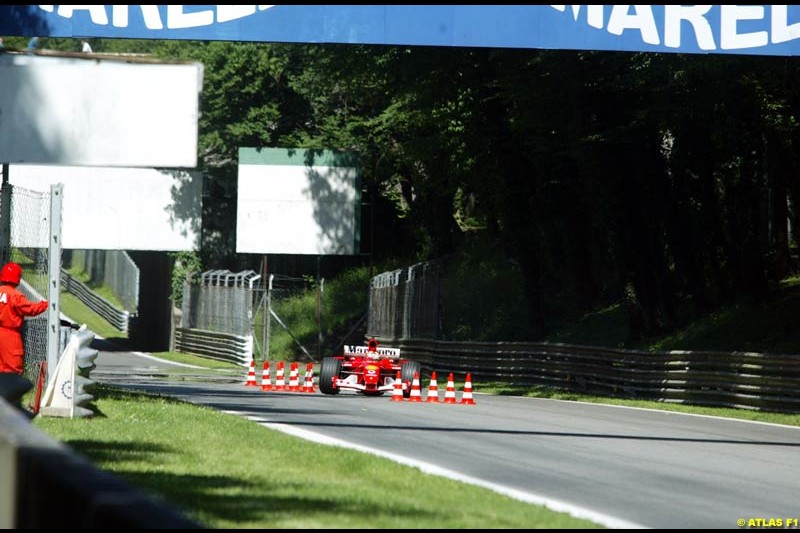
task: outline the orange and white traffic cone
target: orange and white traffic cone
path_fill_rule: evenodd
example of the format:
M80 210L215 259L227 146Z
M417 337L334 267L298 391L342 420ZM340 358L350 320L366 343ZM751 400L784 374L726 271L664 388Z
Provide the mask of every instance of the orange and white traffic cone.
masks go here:
M250 366L245 386L253 386L253 387L257 386L255 371L255 360L251 358Z
M474 405L475 403L472 396L472 385L471 374L467 373L464 387L462 395L461 404L469 404Z
M265 359L263 366L262 374L261 391L271 391L273 387L272 388L270 373L270 368L269 361Z
M444 399L444 403L450 404L454 404L458 402L456 402L454 379L452 371L448 377Z
M439 403L438 391L437 376L435 371L432 371L427 395L426 402Z
M289 386L288 390L291 392L300 392L299 379L298 363L293 361L290 368L290 373Z
M273 390L278 391L285 391L286 389L285 377L284 362L279 360L276 373L276 382L274 386Z
M421 396L421 392L419 378L419 372L415 372L413 377L411 390L410 395L408 401L413 402L422 402Z
M396 378L393 385L394 385L391 401L396 402L400 402L404 401L401 377L401 372L397 370Z
M304 384L302 392L307 393L315 393L314 378L313 367L313 363L309 363L308 362L304 379Z

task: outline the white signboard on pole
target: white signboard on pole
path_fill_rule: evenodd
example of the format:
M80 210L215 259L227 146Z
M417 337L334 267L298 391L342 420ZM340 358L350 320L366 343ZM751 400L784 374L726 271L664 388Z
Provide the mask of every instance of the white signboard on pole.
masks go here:
M197 161L198 119L199 94L202 87L202 65L198 63L162 63L131 58L117 59L89 54L77 54L56 56L7 52L0 54L0 162L14 163L91 166L195 168Z
M335 255L351 255L359 253L360 221L360 185L358 164L353 154L319 150L268 148L261 149L240 148L239 157L237 231L236 253Z

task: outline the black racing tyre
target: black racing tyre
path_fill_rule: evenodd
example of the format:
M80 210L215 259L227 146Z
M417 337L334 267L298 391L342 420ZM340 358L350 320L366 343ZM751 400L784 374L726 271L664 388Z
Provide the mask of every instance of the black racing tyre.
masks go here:
M411 389L415 373L418 373L418 380L422 379L420 363L413 361L408 361L401 365L401 381L409 385L403 394L406 399L410 396Z
M338 387L334 387L333 383L333 379L339 377L341 370L342 364L341 360L331 357L323 357L321 365L319 379L319 388L322 393L333 395L337 394L341 391Z

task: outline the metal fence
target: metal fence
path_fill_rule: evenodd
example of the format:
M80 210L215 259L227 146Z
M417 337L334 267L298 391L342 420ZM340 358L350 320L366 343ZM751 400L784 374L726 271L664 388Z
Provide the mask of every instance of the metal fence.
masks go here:
M10 196L10 248L4 252L4 258L18 262L23 268L23 281L18 288L27 298L33 301L50 298L48 281L51 193L35 191L16 186L8 188L7 193L2 196L4 202ZM22 332L25 353L24 368L24 376L35 382L39 366L44 361L48 360L48 312L34 317L29 317L24 320Z
M182 318L181 327L246 336L251 334L250 320L253 312L253 284L261 277L251 270L237 273L226 270L214 270L193 276L184 286L182 305Z
M261 277L251 270L238 273L234 273L228 270L214 270L191 276L184 284L180 324L175 334L175 348L179 351L245 364L252 360L253 342L251 323L253 312L253 294L254 284Z
M9 184L8 164L2 164L2 185L0 189L0 259L4 263L10 260L19 263L23 270L23 276L18 288L29 300L36 301L46 299L50 302L47 311L36 317L28 317L24 320L22 329L23 347L25 355L23 375L35 383L44 362L48 363L48 374L53 371L67 342L69 328L60 326L60 281L62 208L63 184L51 184L48 192L31 190Z
M68 266L78 267L88 274L90 283L95 284L102 284L108 286L119 300L124 310L134 314L138 313L140 278L140 269L125 251L109 250L72 250L65 253L65 264L69 258Z
M371 281L369 296L369 310L367 334L381 338L398 340L407 339L438 339L441 334L441 262L429 261L377 275Z
M252 270L236 273L226 270L213 270L192 276L184 285L180 322L176 328L174 342L175 350L248 365L253 358L294 359L297 353L310 360L316 360L300 339L301 336L307 339L309 331L299 329L304 325L321 323L322 283L304 278L270 275L266 281ZM292 306L293 298L299 295L318 299L316 321L308 321L307 306Z
M300 358L310 361L315 361L321 356L323 340L322 332L324 319L322 312L324 293L324 279L318 279L272 274L254 287L254 299L256 310L253 317L252 326L255 337L255 353L263 358L275 360L294 360ZM315 304L315 317L308 316L308 305L297 305L303 299L313 299ZM311 338L316 338L316 346L306 346Z

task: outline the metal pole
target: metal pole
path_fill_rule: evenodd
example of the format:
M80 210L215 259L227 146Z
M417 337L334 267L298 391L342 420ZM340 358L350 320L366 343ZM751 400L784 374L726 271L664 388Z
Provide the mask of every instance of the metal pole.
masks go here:
M48 293L47 297L49 302L48 317L48 338L47 359L48 381L50 376L54 374L59 357L60 345L60 280L61 258L61 234L63 183L51 184L50 213L50 236L48 260Z
M268 341L268 323L269 311L266 296L262 298L263 305L262 320L262 346L264 346L264 351L263 355L265 360L269 360ZM262 262L262 270L261 274L262 286L267 287L266 282L268 279L268 256L264 255ZM271 277L269 279L271 282Z
M320 270L321 256L317 255L317 287L316 310L316 317L318 324L318 358L322 357L321 356L322 334L322 313L321 306L322 305L321 298L321 285L320 281L321 279Z
M11 254L11 216L12 194L12 186L9 180L9 163L2 163L2 187L0 190L0 261L4 264L10 260Z
M272 286L274 275L270 274L268 284L266 299L265 298L266 306L266 311L264 319L265 323L265 335L264 339L265 359L269 359L270 329L270 320L272 312L271 307L271 298Z
M318 323L319 323L318 346L318 358L322 358L323 331L323 304L324 282L324 278L320 278L319 293L319 310L318 314L319 318Z

